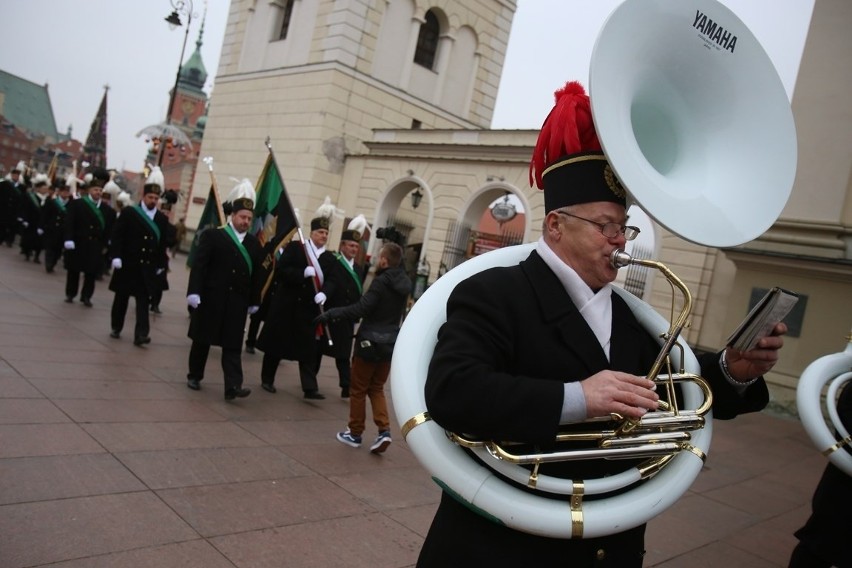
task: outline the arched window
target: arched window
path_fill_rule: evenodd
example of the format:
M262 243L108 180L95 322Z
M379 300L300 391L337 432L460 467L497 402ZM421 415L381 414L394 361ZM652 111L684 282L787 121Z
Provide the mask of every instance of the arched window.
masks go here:
M287 0L283 5L282 17L281 24L279 28L278 40L283 40L287 38L292 12L294 0Z
M440 32L439 21L431 9L425 13L425 22L421 25L418 37L416 49L414 57L414 62L429 69L433 68Z

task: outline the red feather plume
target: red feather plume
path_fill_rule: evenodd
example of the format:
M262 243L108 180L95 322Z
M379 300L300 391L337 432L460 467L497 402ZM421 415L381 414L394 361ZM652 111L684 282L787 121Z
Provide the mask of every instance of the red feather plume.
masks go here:
M548 165L562 156L590 151L601 151L601 146L595 130L590 107L590 100L583 86L577 81L571 81L554 93L555 105L543 123L529 167L529 184L542 188L542 173Z

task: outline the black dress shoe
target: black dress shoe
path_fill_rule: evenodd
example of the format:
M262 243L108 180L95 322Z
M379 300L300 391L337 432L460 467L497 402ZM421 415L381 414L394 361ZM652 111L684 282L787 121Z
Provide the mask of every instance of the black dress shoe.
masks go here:
M90 299L86 298L87 299L82 299L82 302L84 306L88 307L92 307L93 305Z
M251 354L255 354L255 349L253 345L246 345L245 349L246 353Z
M308 391L304 392L304 399L315 400L324 400L325 398L326 397L317 391Z
M66 296L65 300L63 300L67 303L73 303L74 301L74 297L72 296Z
M349 387L342 387L341 390L341 398L342 398L346 399L351 397L350 396Z
M200 381L195 379L188 379L187 382L187 387L192 390L198 391L202 390L201 389Z
M230 389L225 392L224 396L225 400L232 400L236 398L244 398L250 395L251 390L247 388L240 388L238 389Z
M142 336L144 337L136 337L133 342L135 346L140 346L151 343L151 339L147 336Z
M261 385L262 389L270 393L276 393L277 391L276 387L271 383L267 383L263 382Z
M112 330L110 333L110 337L112 338L119 339L120 337L120 332L117 330Z

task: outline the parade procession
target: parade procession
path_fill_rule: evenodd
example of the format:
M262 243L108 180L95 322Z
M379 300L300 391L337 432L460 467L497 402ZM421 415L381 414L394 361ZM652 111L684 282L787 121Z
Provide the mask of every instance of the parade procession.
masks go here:
M49 34L37 50L12 22L40 21L55 30L91 25L91 5L34 0L4 8L8 47L0 60L0 567L438 568L479 566L852 568L852 299L852 72L852 10L847 0L636 0L330 1L173 0L129 6L99 5L97 34ZM83 141L74 136L80 120L90 125Z

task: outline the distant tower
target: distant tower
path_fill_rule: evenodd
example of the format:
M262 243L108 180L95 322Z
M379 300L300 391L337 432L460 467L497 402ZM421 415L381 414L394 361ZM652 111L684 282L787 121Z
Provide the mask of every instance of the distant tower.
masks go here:
M167 189L180 190L182 201L176 206L181 212L185 209L189 191L194 179L204 128L208 98L203 89L208 77L201 55L201 50L206 16L206 12L199 31L195 50L179 70L177 89L170 112L170 125L180 128L191 142L190 147L179 147L165 148L161 166ZM158 155L149 151L148 162L155 163Z
M90 167L107 167L107 98L109 89L109 85L104 85L104 93L99 108L91 125L83 150L83 161L88 162Z

